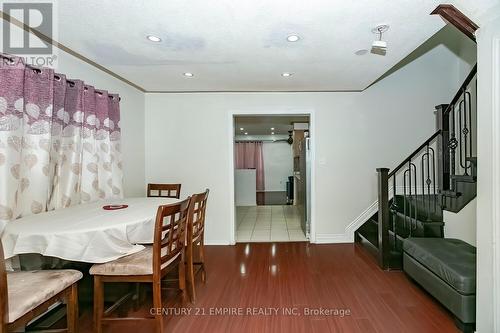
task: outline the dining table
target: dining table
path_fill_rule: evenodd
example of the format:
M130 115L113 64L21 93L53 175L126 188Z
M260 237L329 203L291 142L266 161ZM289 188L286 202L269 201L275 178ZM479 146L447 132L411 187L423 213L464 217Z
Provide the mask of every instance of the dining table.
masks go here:
M153 239L155 219L158 206L179 202L181 199L158 197L135 197L121 199L101 200L23 217L7 223L1 238L6 259L22 254L33 253L73 261L91 263L102 263L111 261L121 257L135 253L144 249L144 244L151 244Z

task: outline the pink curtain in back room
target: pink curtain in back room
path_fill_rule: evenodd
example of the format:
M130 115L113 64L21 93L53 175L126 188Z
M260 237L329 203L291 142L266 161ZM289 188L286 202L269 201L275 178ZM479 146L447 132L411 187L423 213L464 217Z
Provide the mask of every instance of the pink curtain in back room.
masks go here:
M265 187L264 169L263 152L263 143L259 141L254 142L235 142L235 165L236 169L256 169L256 189L259 191L264 191Z

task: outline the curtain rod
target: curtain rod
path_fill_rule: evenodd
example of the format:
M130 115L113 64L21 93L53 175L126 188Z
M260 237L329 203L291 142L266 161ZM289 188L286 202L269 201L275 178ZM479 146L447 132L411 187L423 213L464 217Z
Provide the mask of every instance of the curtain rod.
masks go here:
M14 58L19 58L15 56L11 56L0 53L0 58L2 58L8 60L11 64L15 62ZM43 71L39 68L35 66L28 64L24 64L26 67L34 71L39 74ZM61 80L61 76L56 73L54 73L54 78L57 82ZM75 84L75 82L71 80L66 79L66 83L68 83L72 88ZM95 93L102 96L104 94L101 92L96 90ZM111 99L115 99L114 96L109 95L107 96ZM84 87L85 92L89 88L85 87ZM121 97L119 97L118 100L121 101Z

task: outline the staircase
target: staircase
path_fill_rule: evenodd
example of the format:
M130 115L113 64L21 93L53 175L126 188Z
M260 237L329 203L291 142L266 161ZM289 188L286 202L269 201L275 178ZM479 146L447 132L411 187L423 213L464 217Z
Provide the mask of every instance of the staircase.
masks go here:
M378 211L355 232L355 239L364 246L377 257L380 267L384 269L400 269L402 265L402 241L408 237L444 237L443 211L459 212L463 208L476 196L477 159L475 155L476 111L476 77L477 69L475 65L450 103L436 106L437 131L394 169L378 168Z

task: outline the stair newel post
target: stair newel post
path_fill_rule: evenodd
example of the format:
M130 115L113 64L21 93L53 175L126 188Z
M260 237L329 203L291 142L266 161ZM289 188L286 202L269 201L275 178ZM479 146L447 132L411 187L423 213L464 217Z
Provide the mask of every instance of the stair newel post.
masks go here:
M382 269L389 269L390 254L389 233L389 219L390 215L389 200L389 187L388 183L389 177L389 168L377 168L378 178L378 258L379 264Z
M441 134L437 138L437 178L438 190L443 191L450 190L450 142L450 113L447 111L449 104L442 104L437 106L436 105L437 123L437 130L441 130ZM440 202L443 203L442 199Z

